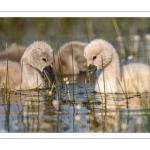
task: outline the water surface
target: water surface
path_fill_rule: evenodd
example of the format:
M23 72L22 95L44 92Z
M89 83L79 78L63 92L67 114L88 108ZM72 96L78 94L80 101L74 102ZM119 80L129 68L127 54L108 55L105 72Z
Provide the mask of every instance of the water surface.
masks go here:
M46 90L36 91L18 91L5 94L1 91L0 104L0 132L12 132L23 133L27 132L66 133L83 133L98 132L102 133L113 132L111 133L118 132L130 132L128 133L137 132L149 132L150 128L149 124L150 118L149 111L150 113L149 104L150 94L145 93L139 94L132 93L128 95L127 99L124 94L100 94L93 92L94 84L88 85L84 84L83 80L85 75L83 74L75 77L72 76L68 77L70 84L66 87L59 83L58 87L53 94L53 97L47 95ZM76 78L75 82L71 84L72 78Z

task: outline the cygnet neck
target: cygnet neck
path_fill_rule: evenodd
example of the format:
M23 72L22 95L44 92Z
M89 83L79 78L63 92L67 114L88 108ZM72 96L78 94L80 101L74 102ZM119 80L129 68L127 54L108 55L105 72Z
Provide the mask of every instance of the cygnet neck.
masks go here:
M22 64L22 87L21 85L22 89L32 89L34 88L43 86L42 84L43 80L40 73L38 73L40 72L31 66L32 65L26 64Z
M120 72L119 59L117 54L115 50L113 49L112 48L113 53L111 61L104 67L99 77L98 78L97 83L95 87L95 90L103 93L107 92L108 93L114 93L118 91L118 82L120 82Z

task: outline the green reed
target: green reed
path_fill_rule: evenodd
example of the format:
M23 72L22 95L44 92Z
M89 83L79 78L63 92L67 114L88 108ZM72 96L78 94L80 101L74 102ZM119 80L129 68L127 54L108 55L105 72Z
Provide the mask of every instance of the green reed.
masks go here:
M61 93L58 87L58 77L56 76L55 75L56 79L56 87L55 85L56 93L57 93L59 102L61 101L62 97ZM54 69L56 73L56 67L55 58L54 60L54 66L53 64L54 68ZM62 68L60 67L61 65L59 60L57 66L59 63L59 68ZM60 72L61 76L61 82L62 80L62 74ZM53 56L54 58L54 53ZM59 58L59 57L58 56L58 58ZM61 72L61 69L60 70Z
M9 87L9 69L8 64L9 66L8 61L8 55L7 42L6 45L6 85L5 83L6 87L5 86L6 90L6 96L9 89L10 85Z
M88 42L89 42L94 39L95 36L94 33L93 23L91 19L90 18L86 18L86 27L87 31L86 29L87 35Z
M58 43L58 57L57 55L58 60L58 64L57 64L59 68L60 71L59 74L61 78L61 82L63 83L63 74L62 63L61 65L62 60L60 52L60 47Z
M74 54L72 45L71 44L70 49L72 56L72 66L73 78L73 101L75 101L74 96Z
M73 91L72 89L73 93L73 101L75 101L74 92L75 92L74 83L74 54L73 50L74 52L73 47L74 46L70 45L70 51L72 59L72 63L71 61L72 65L72 69L73 83ZM66 25L63 19L60 19L58 20L62 29L64 35L67 36L67 41L70 41L69 37L67 33L67 31L65 27L67 27L64 25ZM59 64L62 76L64 73L63 74L64 69L63 71L61 64ZM59 61L62 62L61 60L61 56L60 51L58 54L60 58ZM61 75L61 80L63 84L63 82L62 77ZM64 83L64 88L66 86ZM70 95L68 92L68 97ZM69 89L69 86L68 87Z

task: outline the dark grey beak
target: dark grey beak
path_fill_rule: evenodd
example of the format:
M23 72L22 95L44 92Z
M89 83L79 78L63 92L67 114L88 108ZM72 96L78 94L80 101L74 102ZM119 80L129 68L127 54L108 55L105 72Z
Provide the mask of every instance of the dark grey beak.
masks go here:
M90 64L87 69L85 83L88 84L89 83L92 77L95 73L97 71L97 67L94 65Z
M44 68L43 71L43 72L47 79L51 81L53 85L54 84L56 83L55 76L53 70L51 66L48 66Z

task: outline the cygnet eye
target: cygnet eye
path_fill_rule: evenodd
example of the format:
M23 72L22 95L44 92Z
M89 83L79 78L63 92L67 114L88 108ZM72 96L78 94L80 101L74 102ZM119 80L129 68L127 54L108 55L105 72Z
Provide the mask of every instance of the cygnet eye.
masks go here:
M93 56L93 60L97 58L96 56Z
M42 60L46 62L47 61L46 58L42 58Z

